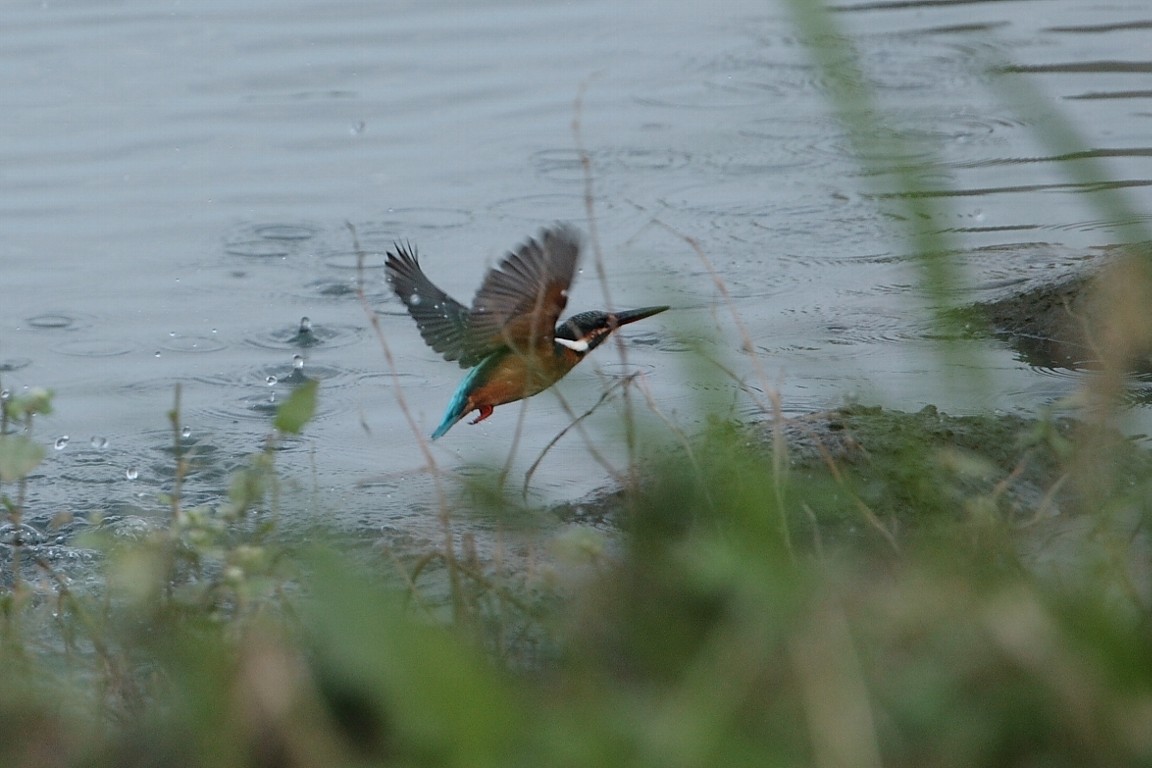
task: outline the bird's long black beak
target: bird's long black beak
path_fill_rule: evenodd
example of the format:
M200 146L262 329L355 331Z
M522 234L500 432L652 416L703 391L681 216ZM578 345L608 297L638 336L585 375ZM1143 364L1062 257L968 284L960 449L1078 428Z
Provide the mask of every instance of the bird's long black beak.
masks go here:
M618 312L613 315L617 328L630 323L656 315L669 309L669 306L654 306Z

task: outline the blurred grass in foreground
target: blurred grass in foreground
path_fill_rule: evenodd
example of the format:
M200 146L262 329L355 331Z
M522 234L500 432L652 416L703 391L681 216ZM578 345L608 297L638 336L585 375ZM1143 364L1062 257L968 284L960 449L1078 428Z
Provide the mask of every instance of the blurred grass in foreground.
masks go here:
M0 761L1 765L332 766L336 765L523 766L908 765L1040 764L1048 766L1147 764L1152 760L1152 657L1145 583L1132 593L1120 571L1108 568L1114 536L1085 535L1057 579L1029 568L1019 551L1034 532L988 501L1011 472L972 451L968 465L931 446L912 472L904 455L872 454L862 466L840 461L837 474L811 465L786 482L783 511L769 455L743 430L719 424L697 443L694 468L678 456L650 460L646 483L628 496L621 553L595 555L583 577L551 591L545 579L520 592L522 610L494 612L498 573L460 597L476 623L444 623L414 608L401 584L349 550L321 542L290 549L259 530L268 499L249 496L246 517L210 534L194 513L138 544L109 546L107 590L86 596L19 585L5 596L0 674ZM502 659L490 652L492 637L531 625L537 643L520 656ZM896 551L868 527L857 505L866 495L878 521L901 521ZM67 640L49 653L32 640L37 620L53 621ZM940 485L970 488L970 496L950 506ZM917 509L923 472L930 473L937 490ZM1059 476L1058 450L1037 458ZM1146 465L1134 463L1130 480L1147 483ZM1128 506L1146 521L1147 512L1120 498L1097 501ZM791 544L778 522L781 512L790 519ZM970 465L979 465L981 483L973 484ZM1093 509L1065 513L1092 520Z
M1106 428L1118 412L1098 409L1080 430L1045 419L958 423L928 412L867 431L862 411L844 412L838 430L865 440L861 454L823 453L808 461L772 453L772 440L720 419L677 452L637 457L643 479L620 500L618 551L592 536L574 576L495 572L461 546L404 565L403 578L384 576L379 554L332 540L289 545L275 531L277 435L305 431L318 393L304 386L283 405L271 437L212 508L183 507L178 402L171 415L177 464L166 523L135 543L92 538L85 543L105 553L106 587L80 593L16 538L2 544L0 604L0 766L766 766L1152 765L1152 579L1148 540L1150 480L1147 457ZM22 523L24 488L42 455L31 436L35 417L52 406L50 392L4 399L0 435L0 496L13 531ZM927 259L925 279L941 297L956 279L940 256L945 246L926 230L912 238ZM867 86L849 72L832 95L857 134L871 123L852 123ZM837 38L816 6L797 1L803 28ZM1118 317L1140 316L1144 308L1119 302ZM1057 520L1031 514L1059 508Z

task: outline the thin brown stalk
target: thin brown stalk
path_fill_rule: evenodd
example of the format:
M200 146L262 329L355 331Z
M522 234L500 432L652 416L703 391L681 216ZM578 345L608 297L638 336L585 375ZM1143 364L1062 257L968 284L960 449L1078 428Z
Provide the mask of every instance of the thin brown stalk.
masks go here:
M408 404L400 378L399 371L377 314L371 307L364 289L364 263L366 255L361 246L356 229L350 221L345 224L351 235L357 259L356 295L377 339L392 377L394 397L417 443L432 477L440 513L439 518L442 526L444 557L448 572L454 611L458 617L462 609L459 577L456 560L450 508L440 472L429 442L421 430Z
M597 402L582 414L578 416L574 415L569 405L556 393L571 418L570 423L558 432L541 451L526 472L521 494L526 498L531 479L539 465L554 446L572 429L581 430L581 422L595 412L618 389L625 387L639 373L634 373L623 379L618 381L603 392ZM592 445L590 440L586 434L585 439L588 444L594 459L619 481L618 473L614 469Z

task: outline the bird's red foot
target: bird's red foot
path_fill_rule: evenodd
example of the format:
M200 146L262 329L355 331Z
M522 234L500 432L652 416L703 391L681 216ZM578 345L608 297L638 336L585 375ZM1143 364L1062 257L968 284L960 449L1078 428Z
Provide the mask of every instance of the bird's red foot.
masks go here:
M477 408L479 415L473 420L469 422L470 425L474 425L486 419L491 416L494 410L494 406L488 405L482 405Z

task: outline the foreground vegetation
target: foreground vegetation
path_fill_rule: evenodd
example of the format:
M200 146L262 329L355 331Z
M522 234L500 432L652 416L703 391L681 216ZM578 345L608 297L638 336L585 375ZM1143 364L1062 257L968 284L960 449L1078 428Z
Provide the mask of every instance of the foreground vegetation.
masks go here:
M183 509L177 468L168 521L132 543L91 534L83 543L104 552L105 587L78 592L31 548L10 540L4 548L5 588L0 606L0 766L271 765L653 765L1152 765L1152 633L1146 527L1151 476L1146 456L1125 440L1068 422L948 418L929 410L910 416L854 407L834 414L788 462L773 459L782 442L772 426L749 430L720 422L670 456L641 458L644 479L616 498L613 514L624 547L614 552L590 534L578 574L561 583L489 568L461 547L434 551L396 578L331 542L292 547L277 537L269 515L278 486L273 459L278 435L303 430L318 393L306 385L281 406L269 444L235 477L227 498L213 509ZM8 516L19 523L21 488L38 455L29 427L52 400L43 392L4 399L0 470ZM423 599L429 583L449 586L440 606ZM179 416L170 416L177 447ZM1062 536L1075 546L1050 548ZM177 464L195 459L176 450Z

